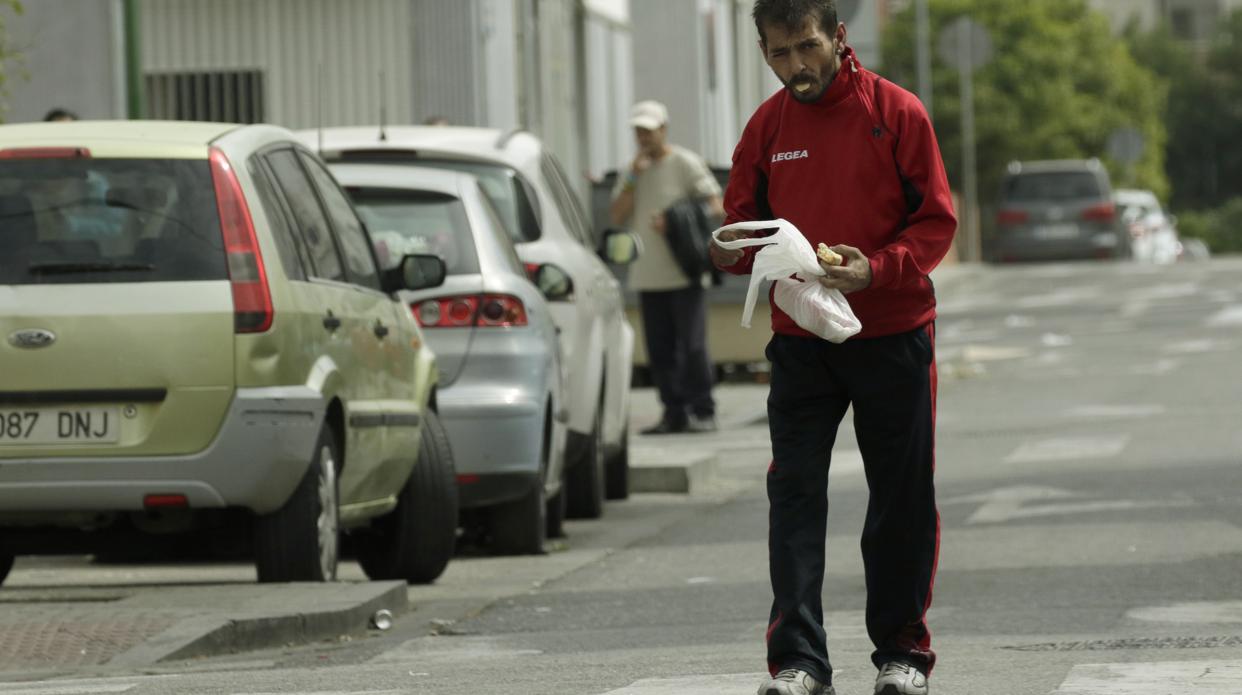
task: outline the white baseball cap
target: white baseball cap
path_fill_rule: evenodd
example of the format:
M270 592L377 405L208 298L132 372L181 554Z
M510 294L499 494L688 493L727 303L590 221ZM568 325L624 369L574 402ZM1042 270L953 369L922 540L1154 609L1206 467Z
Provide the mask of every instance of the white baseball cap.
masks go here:
M636 103L631 111L630 126L651 130L657 130L668 123L668 111L664 104L653 100Z

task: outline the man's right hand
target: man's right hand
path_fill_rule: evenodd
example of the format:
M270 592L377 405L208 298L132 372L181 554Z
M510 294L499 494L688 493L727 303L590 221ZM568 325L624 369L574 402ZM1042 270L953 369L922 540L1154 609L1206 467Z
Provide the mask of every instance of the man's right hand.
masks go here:
M632 162L631 170L635 175L640 174L651 166L652 162L652 159L644 153L639 153Z
M717 268L724 269L733 265L744 256L744 251L740 249L726 249L718 245L714 238L709 248L709 254L713 263ZM730 230L720 233L719 238L723 241L732 241L752 236L751 232L740 230Z

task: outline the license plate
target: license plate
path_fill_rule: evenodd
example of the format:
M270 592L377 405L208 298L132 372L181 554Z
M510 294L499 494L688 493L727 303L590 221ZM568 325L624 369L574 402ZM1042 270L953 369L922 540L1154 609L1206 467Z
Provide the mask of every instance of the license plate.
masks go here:
M119 407L65 407L59 408L0 409L0 445L52 445L66 443L117 443L120 437L120 420Z
M1039 239L1063 239L1074 238L1079 235L1079 230L1077 224L1054 224L1046 225L1036 226L1033 231L1035 237Z

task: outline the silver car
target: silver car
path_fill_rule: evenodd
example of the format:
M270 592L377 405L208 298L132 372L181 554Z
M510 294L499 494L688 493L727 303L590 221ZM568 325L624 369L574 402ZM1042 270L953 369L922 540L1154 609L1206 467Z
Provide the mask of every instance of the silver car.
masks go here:
M567 429L563 398L562 360L548 302L573 291L569 278L551 265L528 269L518 258L493 205L474 176L451 171L366 164L336 164L330 168L352 198L372 236L381 265L397 261L413 250L442 257L448 270L444 284L432 290L401 293L436 355L441 373L436 405L454 451L460 503L467 520L480 519L495 551L510 554L541 553L546 532L559 533L564 514L563 465Z

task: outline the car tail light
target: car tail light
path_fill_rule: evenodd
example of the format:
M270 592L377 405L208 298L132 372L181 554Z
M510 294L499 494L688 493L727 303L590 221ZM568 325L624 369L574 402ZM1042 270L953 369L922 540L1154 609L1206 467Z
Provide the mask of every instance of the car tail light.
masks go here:
M523 263L524 267L526 271L528 278L534 281L540 265L536 263Z
M1102 203L1086 208L1081 214L1081 218L1086 221L1105 222L1111 223L1115 217L1115 206L1111 203Z
M521 300L513 296L496 294L485 294L432 299L410 305L415 317L423 328L498 327L524 326L528 324L525 308Z
M998 226L1006 226L1022 224L1026 223L1029 218L1029 213L1021 210L1002 210L997 213L996 220Z
M91 157L89 149L78 147L32 147L28 148L13 148L0 150L0 159L14 160L27 159L82 159Z
M212 148L210 156L212 177L215 191L233 298L236 333L262 333L272 326L274 312L265 270L252 219L235 172L227 157L221 150Z
M180 508L188 507L188 501L185 495L181 494L149 494L144 497L144 508L167 508L171 507Z

